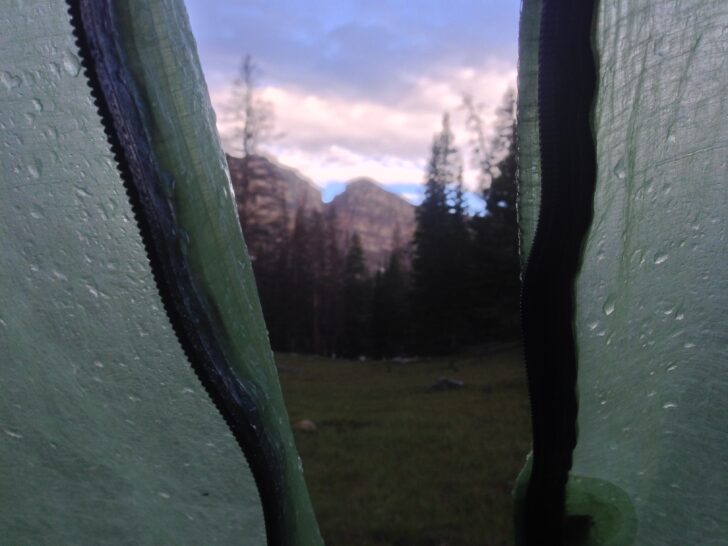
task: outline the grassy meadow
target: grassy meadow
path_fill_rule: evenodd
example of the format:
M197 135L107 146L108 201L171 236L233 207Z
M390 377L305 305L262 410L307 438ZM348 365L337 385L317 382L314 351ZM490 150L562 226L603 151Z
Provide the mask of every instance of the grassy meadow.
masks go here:
M316 423L316 432L296 431L296 442L303 461L307 481L325 541L329 546L398 545L416 546L501 545L512 544L511 488L530 448L530 414L524 369L519 346L504 346L484 356L422 359L411 362L360 362L283 354L276 355L280 376L292 423L306 418ZM465 382L462 389L436 391L429 388L441 377Z

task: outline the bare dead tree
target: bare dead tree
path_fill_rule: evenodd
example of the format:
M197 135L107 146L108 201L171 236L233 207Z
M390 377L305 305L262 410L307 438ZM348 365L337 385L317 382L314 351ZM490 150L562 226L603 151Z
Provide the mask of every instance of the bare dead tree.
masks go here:
M260 70L250 54L246 54L242 61L236 78L233 83L232 96L226 108L227 119L233 123L235 127L232 136L235 150L242 154L244 158L255 154L260 144L272 138L274 126L274 113L272 104L261 97L258 85Z
M499 162L509 153L514 137L515 105L515 91L509 89L505 94L502 105L496 110L495 132L490 139L486 137L483 118L483 105L476 102L470 94L463 94L462 108L466 111L466 126L470 133L470 145L473 161L473 167L478 168L480 192L485 192L493 180L500 174L498 166Z

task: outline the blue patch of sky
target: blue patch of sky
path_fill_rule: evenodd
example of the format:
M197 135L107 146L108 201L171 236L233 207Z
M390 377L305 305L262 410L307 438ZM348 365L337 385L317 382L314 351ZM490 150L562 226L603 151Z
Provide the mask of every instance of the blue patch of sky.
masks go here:
M481 195L473 192L465 192L465 198L467 210L470 215L487 215L486 203L485 202Z
M403 183L387 184L383 187L391 192L396 194L415 205L419 205L424 198L425 192L425 188L423 184ZM480 194L473 192L465 192L465 201L468 214L473 215L479 215L485 213L485 202Z
M328 182L321 190L322 195L322 199L324 203L328 203L336 196L344 192L347 184L344 182Z
M384 189L401 197L414 205L419 205L424 198L425 188L422 184L404 183L391 183L382 186ZM487 215L485 202L480 194L473 192L465 192L465 199L468 214L473 215ZM334 181L329 181L322 189L322 200L326 203L330 202L335 197L345 191L346 187L346 182Z

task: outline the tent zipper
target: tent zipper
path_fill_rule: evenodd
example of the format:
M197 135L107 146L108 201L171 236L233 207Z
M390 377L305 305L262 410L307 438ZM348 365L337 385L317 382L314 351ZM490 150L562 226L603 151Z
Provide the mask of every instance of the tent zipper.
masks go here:
M596 161L590 122L592 103L596 85L596 69L591 43L594 0L543 0L539 36L538 104L541 174L541 199L535 235L525 269L522 293L522 319L525 355L532 415L533 453L531 474L526 493L524 512L526 545L563 544L565 527L565 491L577 437L577 364L574 331L574 285L579 266L583 244L591 222L596 173Z
M101 121L133 211L159 295L174 332L190 364L239 445L255 479L263 507L268 545L294 544L296 538L285 532L287 520L293 516L284 510L282 478L285 464L275 447L275 441L267 435L260 416L262 408L257 407L245 386L232 370L205 311L183 251L185 232L178 224L174 208L166 194L165 182L154 153L152 142L144 123L144 108L136 93L134 80L126 63L112 0L67 0L71 23L83 66Z

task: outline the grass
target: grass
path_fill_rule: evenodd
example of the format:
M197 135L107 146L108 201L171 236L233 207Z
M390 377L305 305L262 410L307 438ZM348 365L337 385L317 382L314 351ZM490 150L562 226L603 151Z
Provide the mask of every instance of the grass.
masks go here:
M530 448L530 413L520 347L510 347L486 357L463 357L428 359L407 363L383 362L357 362L281 354L276 357L292 423L308 418L317 424L317 432L296 432L297 445L303 461L308 485L325 541L329 546L409 545L504 545L512 543L512 513L510 491ZM465 381L462 389L436 392L429 389L439 376Z

